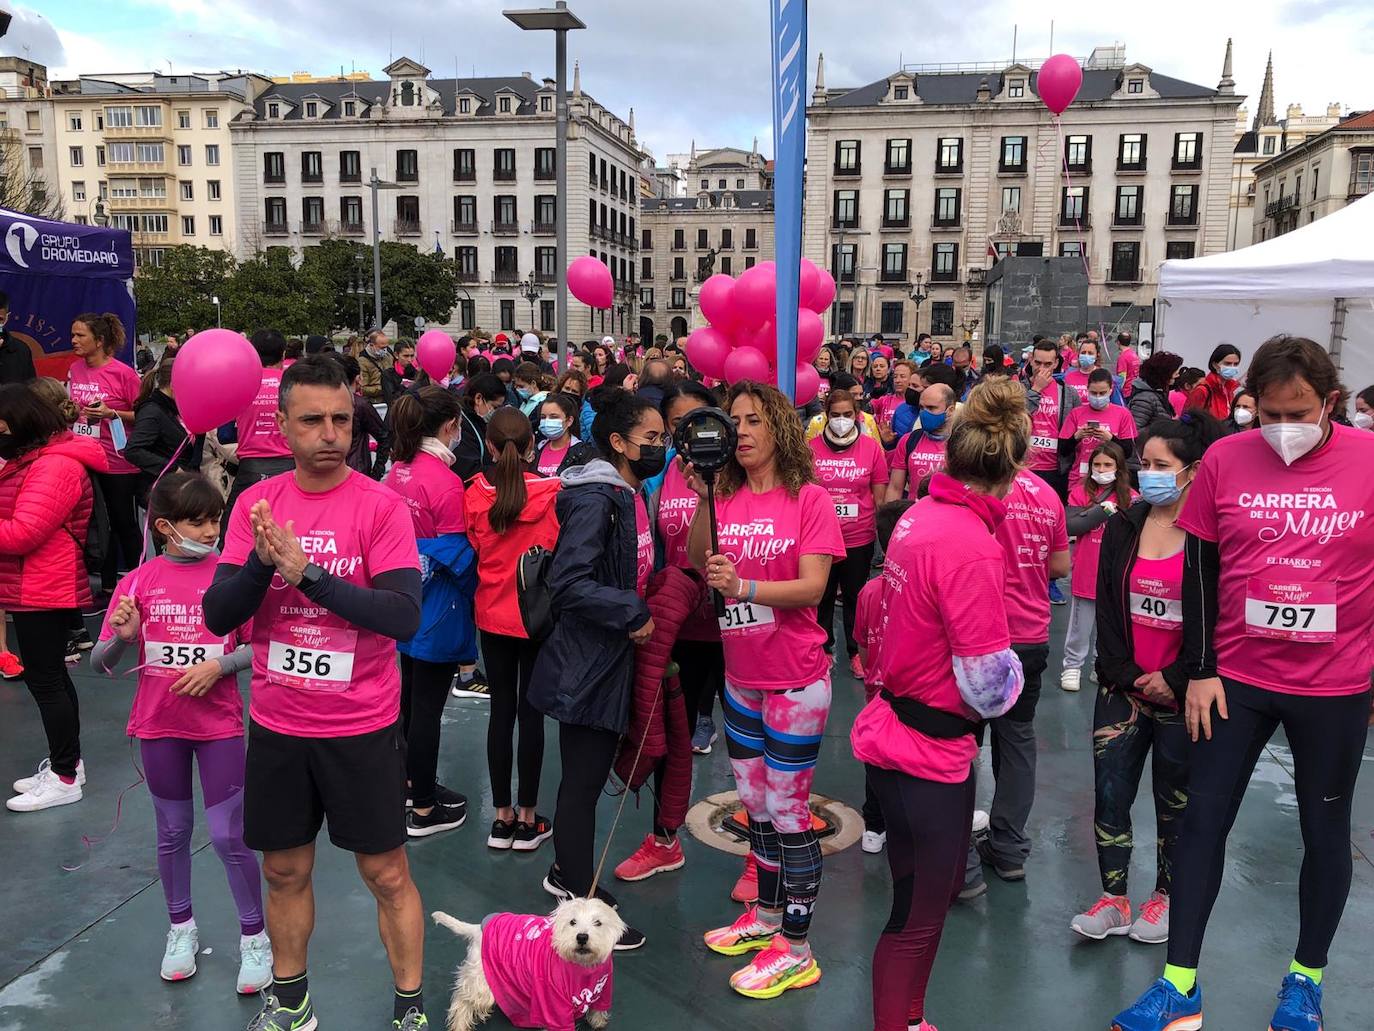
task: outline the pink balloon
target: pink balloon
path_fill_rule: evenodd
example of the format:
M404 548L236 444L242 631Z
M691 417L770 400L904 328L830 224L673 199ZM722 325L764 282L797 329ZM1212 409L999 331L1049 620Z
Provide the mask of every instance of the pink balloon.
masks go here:
M772 364L776 360L778 345L776 318L769 316L754 333L750 345L762 353Z
M732 351L732 346L728 337L718 329L709 326L696 329L687 337L686 350L687 358L695 368L707 376L718 379L724 376L725 363Z
M1035 88L1046 107L1055 115L1059 115L1073 103L1082 85L1082 70L1077 60L1070 55L1061 53L1053 56L1043 63L1039 71Z
M261 384L263 369L256 351L242 335L231 330L216 328L196 333L180 347L173 365L173 389L184 424L194 434L207 432L234 420L257 396Z
M829 271L818 268L815 284L810 294L801 296L800 301L801 305L817 313L823 313L828 310L835 299L837 290L836 283Z
M601 309L608 309L613 305L614 293L612 277L609 268L598 259L587 254L574 260L567 268L567 283L569 291L579 300L591 307Z
M735 284L733 299L736 316L741 324L753 327L761 325L766 319L775 314L776 298L776 267L771 261L746 270Z
M813 365L806 363L799 363L796 368L796 386L795 403L799 405L807 404L818 395L820 384L820 375Z
M708 278L701 286L699 294L699 303L702 314L717 328L728 327L734 323L734 300L735 280L727 274L718 273Z
M436 382L444 379L450 375L456 356L456 345L452 338L442 330L430 329L421 335L416 344L416 363Z
M808 259L804 258L800 261L799 276L798 305L806 308L806 301L818 287L821 269Z
M820 314L807 308L801 308L798 313L797 334L797 363L810 363L815 360L823 345L825 334L824 322Z
M725 360L723 371L724 379L731 383L748 380L772 382L772 369L766 356L754 347L737 347Z

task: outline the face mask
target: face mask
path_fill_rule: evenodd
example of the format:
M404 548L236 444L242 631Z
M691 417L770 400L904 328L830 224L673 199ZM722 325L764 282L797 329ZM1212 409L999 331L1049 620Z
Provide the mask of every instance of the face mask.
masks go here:
M1220 366L1219 371L1220 375L1223 379L1233 381L1239 379L1242 373L1242 368L1238 365L1233 366Z
M197 559L204 558L217 552L216 546L186 539L172 529L169 539L185 557Z
M563 435L565 431L564 425L561 419L549 417L540 420L539 427L541 434L549 440L557 439Z
M1114 483L1116 479L1116 475L1114 471L1098 471L1094 470L1091 475L1094 482L1099 485L1105 486Z
M1088 398L1089 404L1092 409L1100 411L1105 409L1110 402L1110 395L1099 395L1089 394Z
M493 407L481 415L484 422L490 422L496 409L497 408Z
M1356 412L1352 421L1354 426L1359 429L1364 430L1374 429L1374 416L1364 412Z
M1140 495L1151 505L1160 506L1172 504L1181 496L1182 489L1177 482L1177 474L1167 471L1150 471L1142 470L1139 474Z
M928 434L935 434L944 427L947 420L947 413L933 413L922 408L918 417L922 431Z
M1320 420L1315 423L1284 423L1264 425L1260 427L1264 438L1288 466L1308 453L1320 443L1322 438L1322 426Z
M1086 370L1090 369L1095 365L1096 361L1095 357L1090 355L1079 355L1078 362L1080 369Z
M7 461L11 460L17 456L19 449L18 442L12 432L6 432L0 435L0 459Z
M652 478L662 472L666 464L666 447L662 445L650 445L644 444L639 446L640 450L640 457L636 459L628 459L629 469L641 482Z
M1031 357L1033 352L1033 348L1024 348L1022 352L1022 362L1029 361Z
M834 417L829 420L829 426L835 436L843 438L848 436L853 430L856 424L856 420L851 417Z
M906 390L904 397L906 404L913 408L919 408L921 391L913 387Z
M1238 426L1247 426L1253 421L1254 415L1250 410L1242 408L1236 408L1233 417ZM1359 416L1357 414L1356 419L1358 425ZM1371 419L1371 424L1374 424L1374 419Z
M533 395L533 391L529 389L521 387L517 387L516 390L517 395L523 400L527 400Z

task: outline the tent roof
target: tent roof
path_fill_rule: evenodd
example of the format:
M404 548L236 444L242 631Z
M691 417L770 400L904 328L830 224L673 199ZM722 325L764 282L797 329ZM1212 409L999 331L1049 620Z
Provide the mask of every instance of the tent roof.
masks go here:
M1374 253L1368 242L1374 235L1374 194L1292 232L1239 250L1194 259L1165 261L1161 267L1159 296L1166 300L1328 300L1338 297L1374 297Z

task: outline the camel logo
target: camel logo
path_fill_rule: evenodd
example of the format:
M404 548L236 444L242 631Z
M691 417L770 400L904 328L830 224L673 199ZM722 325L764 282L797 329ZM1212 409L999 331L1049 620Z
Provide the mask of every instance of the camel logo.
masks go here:
M24 251L34 248L39 236L38 231L32 226L23 222L15 222L9 227L5 237L5 248L11 259L20 267L26 269L30 268L24 257Z

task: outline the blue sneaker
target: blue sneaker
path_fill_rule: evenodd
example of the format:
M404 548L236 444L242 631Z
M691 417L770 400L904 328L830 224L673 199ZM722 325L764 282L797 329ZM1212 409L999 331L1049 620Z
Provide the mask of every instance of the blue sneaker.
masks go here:
M1111 1031L1199 1031L1203 1027L1202 1010L1202 991L1197 985L1189 996L1182 995L1167 979L1161 977L1129 1008L1116 1016L1111 1025Z
M1321 1006L1322 987L1301 973L1290 973L1284 978L1278 994L1279 1003L1270 1022L1269 1031L1322 1031L1323 1026Z
M1052 605L1066 605L1067 601L1060 588L1057 581L1050 580L1048 589L1049 599Z

